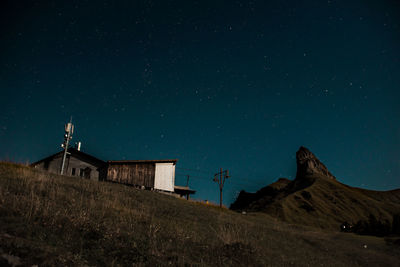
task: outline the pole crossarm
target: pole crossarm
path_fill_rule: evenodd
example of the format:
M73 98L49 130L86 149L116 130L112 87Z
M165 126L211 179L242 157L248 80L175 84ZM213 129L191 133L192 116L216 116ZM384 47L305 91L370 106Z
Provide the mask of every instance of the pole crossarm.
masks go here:
M220 167L220 172L216 173L214 176L213 181L218 183L220 191L220 207L222 207L223 193L222 195L223 189L223 187L225 183L226 179L230 178L228 170L223 171L222 167L221 169Z

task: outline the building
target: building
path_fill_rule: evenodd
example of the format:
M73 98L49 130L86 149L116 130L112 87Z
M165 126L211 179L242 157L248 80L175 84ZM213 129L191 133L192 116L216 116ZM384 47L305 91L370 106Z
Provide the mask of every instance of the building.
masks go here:
M143 186L148 189L154 189L169 192L174 192L175 178L175 167L177 160L173 159L171 160L129 160L111 161L107 161L107 176L106 180L113 182L127 184L135 186Z
M180 197L184 197L188 200L190 199L190 195L193 194L195 194L196 191L191 189L187 186L179 186L175 185L174 188L175 195L176 194L180 196Z
M107 167L106 162L92 156L77 149L73 148L69 148L66 158L64 170L64 174L70 176L76 176L99 181L100 180L105 180L106 168ZM48 171L52 173L60 173L62 161L64 150L36 162L31 164L32 167Z
M74 148L69 148L66 159L64 170L64 175L75 176L100 181L106 181L124 184L157 191L172 193L188 199L190 194L194 194L195 191L183 186L175 186L175 170L177 159L163 160L112 160L105 162L79 150ZM32 167L59 174L61 170L62 159L64 150L31 164Z

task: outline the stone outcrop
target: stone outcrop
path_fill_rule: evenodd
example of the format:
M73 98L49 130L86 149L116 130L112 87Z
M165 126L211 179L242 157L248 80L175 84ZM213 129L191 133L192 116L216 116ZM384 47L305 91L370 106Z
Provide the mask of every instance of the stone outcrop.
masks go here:
M388 191L372 191L348 186L339 182L335 178L328 170L325 165L318 160L315 155L306 148L300 147L296 154L297 164L297 176L293 181L282 179L253 193L242 191L235 202L231 204L231 209L247 214L247 212L264 212L275 218L285 221L291 224L299 224L333 230L339 230L344 221L353 226L352 230L358 233L375 235L398 234L400 230L400 189Z
M313 153L303 146L302 145L296 153L297 169L296 179L298 179L307 175L322 175L332 179L336 179L328 170L324 164L320 161L318 159Z

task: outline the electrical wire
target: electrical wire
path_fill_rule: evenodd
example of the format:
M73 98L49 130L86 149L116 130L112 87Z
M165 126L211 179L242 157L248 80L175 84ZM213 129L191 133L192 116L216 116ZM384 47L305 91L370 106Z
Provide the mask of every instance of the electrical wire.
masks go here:
M198 172L203 173L212 174L215 172L209 171L204 171L196 169L185 168L177 167L176 168L176 169L185 170Z
M238 182L230 180L229 183L232 184L243 186L263 186L259 183L255 183L247 181L245 182ZM176 173L177 176L183 176L187 177L189 175L190 178L192 178L204 180L211 182L211 177L198 176L196 175L184 174ZM234 178L238 178L244 180L246 180L243 178L234 176L236 177Z
M206 171L195 169L186 168L176 167L176 169L191 171L196 172L205 173L213 175L215 174L215 170L214 172L209 170L207 171ZM251 176L251 177L256 179L261 180L265 179L265 177L261 177ZM245 178L247 179L251 178L249 177ZM253 180L254 182L254 179L250 179Z

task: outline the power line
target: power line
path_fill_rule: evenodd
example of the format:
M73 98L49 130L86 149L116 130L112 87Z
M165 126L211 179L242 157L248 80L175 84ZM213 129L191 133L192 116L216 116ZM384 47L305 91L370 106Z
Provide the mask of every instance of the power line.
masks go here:
M176 167L176 169L185 170L198 172L202 173L213 174L213 172L211 171L206 171L195 169L186 168Z
M237 185L244 186L261 186L261 183L256 183L247 181L243 182L230 181L230 183ZM192 178L198 179L205 180L209 181L209 177L193 175L190 175L191 179ZM176 173L177 176L185 176L185 177L189 174L184 174ZM248 179L244 178L234 176L234 177L242 180L246 180Z
M191 178L196 178L205 180L209 180L210 179L203 176L190 175ZM181 176L185 176L185 177L189 174L183 174L177 173L174 175Z
M239 185L259 185L259 183L245 182L231 182L231 183ZM200 176L190 175L191 178L193 178L205 180L209 181L209 176L208 178L203 176ZM176 173L177 176L185 176L186 178L187 174L180 174ZM235 178L239 178L240 179L245 180L245 178L237 177L235 175Z
M176 167L176 169L192 171L196 172L205 173L213 175L215 173L212 171L207 171L195 169L186 168ZM265 179L266 177L257 176L247 176L246 180L247 179L248 181L250 177L252 178L259 179ZM254 180L255 179L251 179L249 180Z

